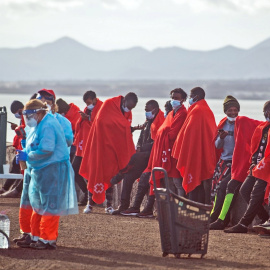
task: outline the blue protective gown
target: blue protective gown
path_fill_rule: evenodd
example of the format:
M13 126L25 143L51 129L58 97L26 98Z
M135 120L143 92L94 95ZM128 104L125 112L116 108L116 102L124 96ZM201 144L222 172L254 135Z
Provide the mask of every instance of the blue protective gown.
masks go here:
M54 116L57 119L61 126L64 132L67 144L70 147L73 143L73 134L71 122L68 119L57 113L55 113Z
M39 215L66 215L78 213L77 199L74 180L74 173L69 160L69 152L63 130L55 117L51 114L47 113L37 127L30 130L26 140L26 147L24 150L28 153L27 168L25 174L23 191L21 199L21 207L26 208L31 205L31 206Z

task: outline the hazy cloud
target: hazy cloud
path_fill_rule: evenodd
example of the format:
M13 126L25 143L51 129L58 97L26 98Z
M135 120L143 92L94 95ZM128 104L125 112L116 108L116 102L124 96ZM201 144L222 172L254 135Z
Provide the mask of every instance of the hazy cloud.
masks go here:
M135 9L139 7L142 4L143 0L100 0L105 8L115 9L121 7L123 7L127 9Z
M270 7L270 1L268 0L173 0L175 3L180 4L185 4L190 6L193 10L198 12L207 10L220 9L226 11L233 10L237 11L241 11L249 13L255 13L260 10L265 9L269 9Z
M25 11L30 10L28 11L43 9L56 9L62 11L63 11L69 8L82 5L84 1L82 0L0 0L0 9L5 8L10 11Z

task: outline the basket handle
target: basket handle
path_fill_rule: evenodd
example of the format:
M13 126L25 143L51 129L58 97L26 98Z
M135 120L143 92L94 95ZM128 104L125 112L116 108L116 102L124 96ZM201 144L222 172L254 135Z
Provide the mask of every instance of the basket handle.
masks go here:
M152 171L152 175L154 186L154 188L155 192L157 188L156 183L155 172L163 172L164 174L164 179L166 190L169 191L168 175L166 170L164 168L160 167L154 167Z

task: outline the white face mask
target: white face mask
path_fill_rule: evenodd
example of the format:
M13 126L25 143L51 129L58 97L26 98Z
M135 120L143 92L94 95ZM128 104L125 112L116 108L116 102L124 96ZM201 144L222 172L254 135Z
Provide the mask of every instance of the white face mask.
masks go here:
M37 125L37 121L34 117L30 119L26 119L26 125L30 127L30 128L38 126Z
M126 112L130 112L130 110L126 107L122 106L123 110Z
M264 118L266 119L266 121L270 122L270 118L268 117Z
M232 122L235 122L237 117L233 117L235 118L227 116L227 119Z
M51 109L51 105L47 104L48 110L50 113Z
M93 110L94 106L95 105L91 104L86 107L90 110Z
M19 119L21 119L21 115L19 113L15 113L14 116Z

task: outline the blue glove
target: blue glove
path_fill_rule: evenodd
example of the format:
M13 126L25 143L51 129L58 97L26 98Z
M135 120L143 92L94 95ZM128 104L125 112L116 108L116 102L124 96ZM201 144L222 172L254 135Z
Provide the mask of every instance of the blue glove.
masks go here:
M26 146L26 140L24 139L22 140L21 141L21 145L24 150Z
M27 153L21 150L16 150L17 152L16 159L16 163L19 164L19 161L27 161L28 156Z

